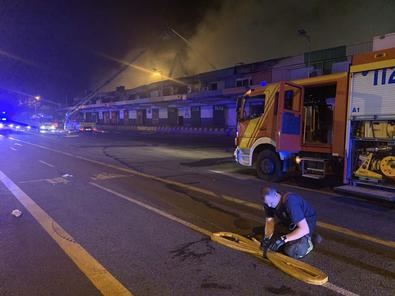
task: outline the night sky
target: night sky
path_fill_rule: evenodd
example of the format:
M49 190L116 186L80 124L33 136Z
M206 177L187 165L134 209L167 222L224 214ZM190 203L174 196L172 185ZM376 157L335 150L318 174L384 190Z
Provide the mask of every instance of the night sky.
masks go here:
M112 60L132 61L136 54L144 50L144 54L134 64L147 69L160 69L165 77L175 64L173 76L180 76L213 69L196 52L200 53L218 68L230 66L240 62L250 62L300 53L307 50L306 41L296 35L296 31L302 27L311 35L313 49L366 42L374 36L395 31L395 0L360 1L353 0L347 1L290 1L236 0L187 1L183 0L149 1L88 1L0 0L0 88L35 95L61 102L76 96L83 96L87 90L93 90L123 65ZM151 74L131 68L110 85L108 90L120 84L129 87L152 82ZM170 26L192 43L192 49L168 30Z
M149 45L152 49L160 44L154 40L161 36L168 26L175 26L180 32L192 34L195 27L213 1L194 1L195 10L183 13L190 8L186 1L56 1L45 1L41 0L27 1L16 0L4 1L0 0L0 87L62 101L67 96L71 97L84 94L86 90L93 89L111 74L109 70L119 69L120 65L99 56L94 52L101 52L117 58L122 58L135 48L144 48Z

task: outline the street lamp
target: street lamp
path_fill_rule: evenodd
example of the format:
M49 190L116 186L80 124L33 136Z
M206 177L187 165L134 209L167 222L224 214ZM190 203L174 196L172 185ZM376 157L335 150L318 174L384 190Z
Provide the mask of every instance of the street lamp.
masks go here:
M152 76L160 81L162 81L162 75L162 71L159 70L155 68L152 69L153 73L152 71ZM160 84L160 96L163 96L163 87L162 82Z
M152 76L155 78L160 78L161 81L162 79L162 71L159 70L155 68L152 69L153 73L152 71Z
M310 77L310 64L311 46L311 38L308 34L304 28L297 30L298 35L306 39L308 43L308 59L307 63L308 73L308 77Z

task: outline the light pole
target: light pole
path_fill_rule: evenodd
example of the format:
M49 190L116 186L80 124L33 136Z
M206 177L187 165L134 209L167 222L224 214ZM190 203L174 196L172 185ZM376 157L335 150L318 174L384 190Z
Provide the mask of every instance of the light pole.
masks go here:
M311 37L307 34L306 30L302 28L302 29L297 30L298 35L305 38L308 42L308 56L307 65L308 73L308 77L310 77L310 64L311 46Z
M41 98L40 96L36 96L34 97L35 101L34 105L35 107L35 117L37 113L37 105Z

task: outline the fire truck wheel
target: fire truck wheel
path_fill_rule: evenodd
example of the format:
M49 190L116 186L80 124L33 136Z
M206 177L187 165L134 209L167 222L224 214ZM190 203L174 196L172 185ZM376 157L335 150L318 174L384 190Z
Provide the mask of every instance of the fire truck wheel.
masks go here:
M256 164L256 168L259 178L269 181L273 182L280 181L283 176L282 169L281 161L276 153L270 150L264 150L259 153Z

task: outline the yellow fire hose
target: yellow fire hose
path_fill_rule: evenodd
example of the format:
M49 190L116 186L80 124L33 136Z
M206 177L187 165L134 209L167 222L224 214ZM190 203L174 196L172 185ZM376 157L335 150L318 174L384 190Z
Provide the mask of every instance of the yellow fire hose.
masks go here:
M277 252L274 252L269 250L266 255L267 259L278 268L291 276L309 284L318 285L324 285L328 280L328 276L320 270L308 264ZM260 248L260 242L255 239L250 239L234 233L228 232L218 232L211 235L211 240L219 243L231 248L244 252L249 253L261 259L265 260L263 252Z

